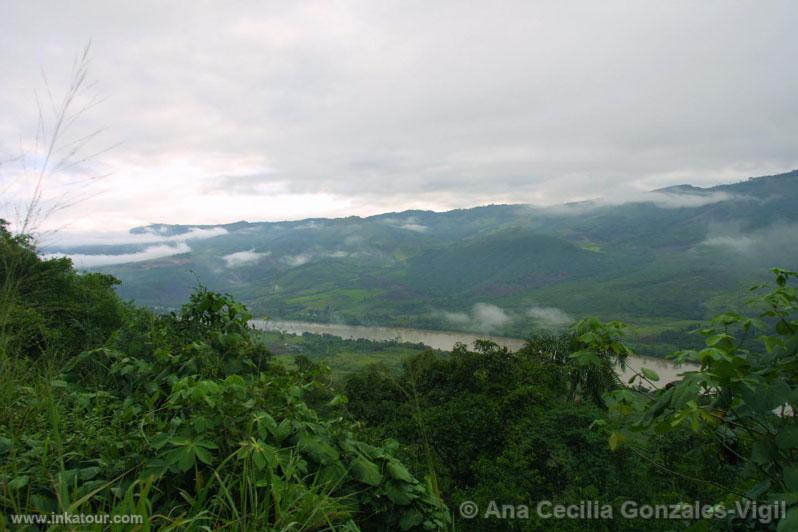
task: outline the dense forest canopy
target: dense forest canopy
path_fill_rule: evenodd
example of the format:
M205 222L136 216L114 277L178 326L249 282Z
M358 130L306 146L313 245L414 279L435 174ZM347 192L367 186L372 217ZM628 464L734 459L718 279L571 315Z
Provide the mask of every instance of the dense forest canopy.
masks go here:
M794 529L798 514L798 433L792 413L798 405L798 305L794 272L775 270L775 286L758 288L751 307L719 315L704 328L705 348L676 353L676 359L701 365L674 383L658 388L656 372L646 368L630 382L621 382L616 371L633 352L624 342L624 324L585 318L560 334L538 334L516 353L488 341L456 346L449 354L422 349L394 352L401 344L373 345L405 359L402 364L359 365L335 375L313 351L326 344L312 338L287 366L267 349L268 339L250 326L251 312L230 297L199 286L179 310L161 315L120 300L113 289L119 281L103 273L77 273L68 259L41 259L29 238L14 235L0 228L2 294L0 419L0 507L3 526L25 528L11 520L22 514L81 513L136 514L144 520L132 529L415 530L537 530ZM782 504L787 513L705 516L670 519L556 519L533 511L538 500L575 505L592 500L616 507L630 500L639 505L733 505L737 503ZM519 513L465 515L465 502L488 511L496 502ZM369 342L359 341L355 351L369 352ZM532 504L530 516L520 509Z

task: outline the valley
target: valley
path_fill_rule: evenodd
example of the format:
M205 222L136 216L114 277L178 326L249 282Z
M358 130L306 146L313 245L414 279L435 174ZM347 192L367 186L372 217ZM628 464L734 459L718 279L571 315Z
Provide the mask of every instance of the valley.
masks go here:
M416 328L524 338L536 332L562 330L578 318L589 316L629 323L632 344L642 353L655 356L701 344L692 332L704 318L744 301L751 283L764 279L767 268L798 263L798 175L797 171L708 188L681 186L654 191L617 203L587 202L551 207L493 205L445 212L409 211L366 217L188 226L156 224L133 229L125 242L48 247L46 253L70 255L78 267L114 275L121 280L119 295L159 311L174 310L197 285L229 293L247 304L256 316L319 323Z

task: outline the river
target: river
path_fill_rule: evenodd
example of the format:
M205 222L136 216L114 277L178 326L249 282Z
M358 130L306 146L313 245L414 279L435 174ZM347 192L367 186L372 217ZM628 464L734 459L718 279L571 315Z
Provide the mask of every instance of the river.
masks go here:
M350 325L281 320L252 320L253 325L259 329L300 335L306 332L320 335L327 334L346 339L364 339L376 341L397 341L411 343L421 343L433 349L448 351L458 342L470 345L477 339L488 339L511 350L518 350L524 345L525 340L517 338L477 334L453 331L444 331L394 327ZM679 374L686 371L697 369L694 365L676 365L668 360L644 356L636 356L627 358L627 368L621 375L626 381L643 366L656 372L660 376L659 386L680 379Z

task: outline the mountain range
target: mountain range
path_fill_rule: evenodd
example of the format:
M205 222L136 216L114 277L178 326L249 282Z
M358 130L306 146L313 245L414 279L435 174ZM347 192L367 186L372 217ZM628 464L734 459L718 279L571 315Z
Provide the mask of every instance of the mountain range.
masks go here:
M220 225L183 225L155 224L131 229L128 242L49 246L45 253L70 255L79 267L113 274L122 281L118 289L122 296L164 311L178 306L198 283L212 289L228 292L249 305L257 316L313 321L387 325L472 331L519 336L538 330L556 330L585 315L629 322L635 340L654 353L693 343L695 337L687 333L708 316L746 297L748 286L769 278L768 267L796 268L798 259L798 171L707 188L683 185L656 190L625 201L590 201L545 208L526 205L492 205L441 212L415 210L362 217L275 222L238 222Z

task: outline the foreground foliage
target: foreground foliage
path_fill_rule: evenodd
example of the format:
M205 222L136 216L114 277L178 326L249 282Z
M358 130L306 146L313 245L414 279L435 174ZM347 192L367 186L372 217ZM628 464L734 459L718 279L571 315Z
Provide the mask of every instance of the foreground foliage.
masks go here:
M71 292L47 292L53 300L63 300L66 312L77 306L76 315L67 314L64 322L49 322L46 308L32 326L27 317L40 309L22 283L6 293L2 351L4 401L0 421L0 525L8 526L10 514L90 513L139 514L146 520L139 528L226 528L255 530L380 529L443 529L449 521L448 511L428 484L414 477L396 457L398 446L396 441L368 442L354 434L355 425L341 415L342 398L334 394L327 379L286 370L270 362L270 356L248 324L251 317L244 307L225 296L199 289L180 311L164 317L120 304L112 292L110 279L77 275L66 261L40 261L27 242L2 234L3 244L21 256L12 275L54 270L78 285L85 283L96 290L94 299L75 301ZM94 309L96 299L113 301L122 325L102 336L74 335L92 342L88 345L66 341L62 333L80 325L81 304ZM31 330L43 331L35 343L31 341Z
M490 342L478 342L473 349L460 345L447 357L431 352L412 358L399 376L375 365L347 378L346 387L351 413L364 421L380 436L396 437L412 450L408 457L417 468L432 467L437 471L441 488L451 508L472 500L484 511L491 503L531 506L528 519L458 519L457 530L670 530L687 527L682 522L629 520L589 521L574 519L554 520L537 517L534 508L538 500L577 505L582 501L599 501L617 506L626 500L654 504L699 500L710 502L725 495L725 489L685 480L653 464L665 464L673 471L733 483L735 469L717 456L703 438L683 429L644 445L645 456L609 449L606 436L595 428L595 421L606 416L602 395L609 390L623 388L617 377L607 375L616 357L603 347L587 356L592 342L610 339L617 344L617 327L591 321L578 324L572 333L558 337L537 337L519 352L511 352ZM586 358L597 366L587 367Z
M680 381L652 393L619 390L609 394L612 418L620 429L611 433L611 444L633 448L652 435L666 435L685 426L711 440L719 453L737 466L741 478L729 489L728 500L747 499L765 503L784 500L790 509L778 530L798 530L798 425L794 414L798 408L798 293L792 281L798 280L798 273L774 268L775 287L756 286L751 290L760 293L750 302L755 315L747 316L734 312L719 314L701 333L706 337L704 349L679 352L672 357L679 361L691 361L700 365L697 370L686 372Z

